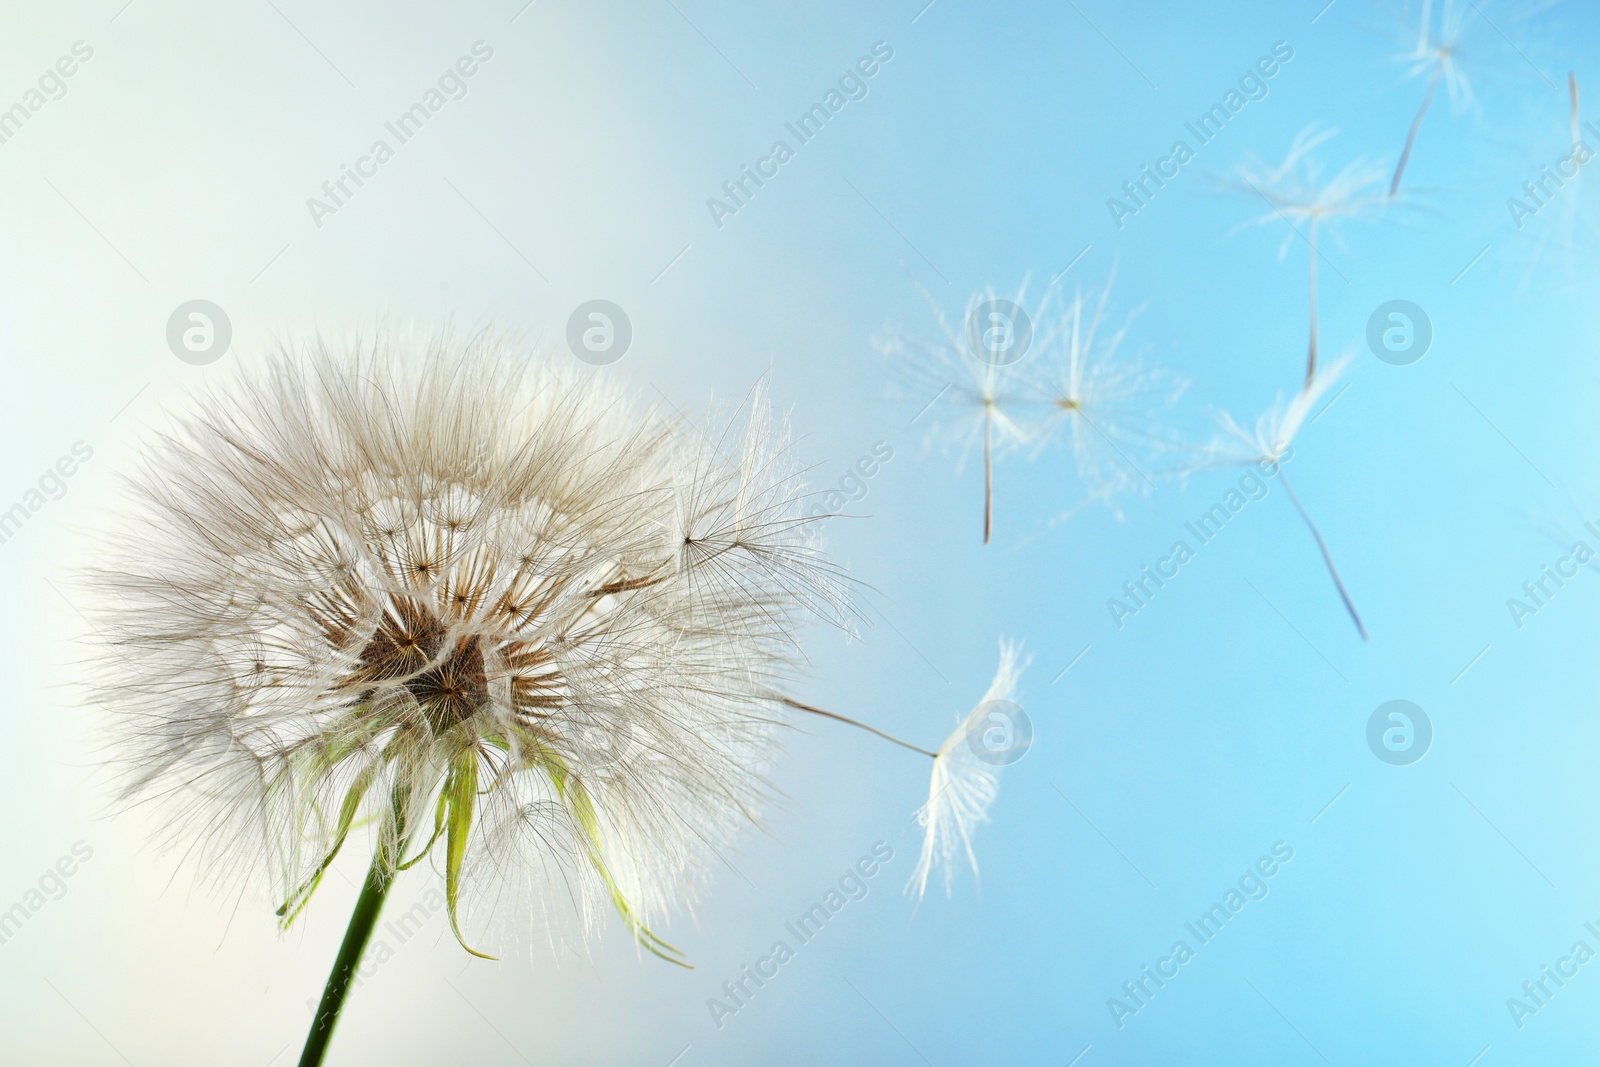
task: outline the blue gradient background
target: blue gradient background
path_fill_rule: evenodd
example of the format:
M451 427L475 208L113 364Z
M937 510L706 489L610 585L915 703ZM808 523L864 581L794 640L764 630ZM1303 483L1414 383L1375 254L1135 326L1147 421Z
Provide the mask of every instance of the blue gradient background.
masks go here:
M1586 569L1519 630L1505 603L1599 513L1592 190L1574 184L1519 233L1504 201L1567 149L1565 73L1600 97L1593 8L1570 2L1524 20L1498 2L1468 32L1476 107L1434 103L1406 178L1414 207L1323 242L1323 350L1354 352L1347 390L1296 442L1294 485L1321 525L1373 638L1356 638L1306 531L1279 492L1250 505L1120 631L1104 603L1238 478L1209 472L1046 529L1082 492L1063 454L999 465L996 544L980 546L981 471L926 443L869 340L887 327L931 333L920 284L954 315L975 288L1049 280L1086 248L1061 285L1096 284L1117 267L1116 306L1142 309L1129 343L1194 381L1174 418L1202 438L1212 405L1249 417L1300 381L1305 336L1305 246L1280 259L1281 228L1236 228L1262 208L1216 185L1250 151L1274 161L1308 122L1342 130L1319 154L1331 171L1358 154L1392 163L1424 88L1394 57L1415 40L1414 14L1353 1L1214 5L823 3L783 8L705 2L313 6L299 1L199 3L5 4L0 106L81 38L95 56L0 152L1 503L8 507L77 439L95 456L0 552L5 707L0 712L1 910L81 839L94 856L0 951L0 1060L17 1063L261 1065L293 1063L354 896L362 862L350 857L292 935L276 935L269 900L210 897L173 858L152 855L139 819L103 820L93 715L76 706L65 574L82 561L75 543L164 404L283 336L348 335L378 320L503 325L557 338L572 307L602 296L627 308L636 336L620 372L697 416L768 374L824 487L882 439L895 453L830 537L874 620L856 644L819 628L799 695L932 745L985 688L1001 633L1025 638L1036 658L1021 693L1037 733L977 839L983 878L914 905L899 892L914 863L926 764L858 733L801 722L778 774L785 794L696 911L663 931L697 966L686 972L640 956L616 922L592 958L468 960L438 915L361 986L335 1040L331 1063L818 1064L1548 1064L1600 1056L1600 962L1591 962L1519 1029L1505 1003L1600 920L1596 848L1600 577ZM1148 207L1117 230L1104 203L1280 39L1295 57ZM315 228L304 203L479 38L495 57L345 208ZM824 131L719 230L704 203L880 39L895 56ZM883 873L720 1029L706 1005L880 839L896 851ZM1278 840L1295 858L1122 1029L1106 1004ZM208 369L180 364L163 342L171 309L198 296L223 305L235 327L233 353ZM1367 315L1393 297L1427 309L1436 339L1421 363L1389 367L1364 348ZM1363 736L1372 709L1395 697L1419 703L1436 731L1425 759L1402 768L1378 761ZM419 871L390 907L402 912L429 884Z

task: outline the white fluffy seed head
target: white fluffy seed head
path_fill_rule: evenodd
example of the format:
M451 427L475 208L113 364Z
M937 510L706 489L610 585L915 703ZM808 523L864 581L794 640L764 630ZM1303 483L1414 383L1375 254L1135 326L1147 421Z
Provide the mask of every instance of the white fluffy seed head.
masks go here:
M348 831L370 815L382 828L376 846L408 859L430 845L466 920L511 908L535 918L559 896L571 897L586 926L614 906L649 947L648 924L692 898L709 866L757 816L775 746L775 689L797 660L796 633L811 612L843 616L844 583L819 554L782 428L774 425L758 390L746 430L710 441L685 422L633 404L609 376L566 370L489 336L432 342L423 354L383 339L347 353L285 351L196 399L147 449L129 480L129 500L84 577L97 644L90 698L106 709L120 801L160 803L165 836L218 878L264 873L277 898L293 903Z

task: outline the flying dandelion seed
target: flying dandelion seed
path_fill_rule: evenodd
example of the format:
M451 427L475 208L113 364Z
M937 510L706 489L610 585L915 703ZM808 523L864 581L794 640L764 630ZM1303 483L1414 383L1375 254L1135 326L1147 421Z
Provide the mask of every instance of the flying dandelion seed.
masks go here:
M1423 99L1411 122L1388 189L1390 199L1397 195L1423 122L1442 82L1449 98L1452 112L1459 113L1474 102L1474 88L1465 68L1489 65L1489 56L1471 42L1469 32L1483 24L1477 35L1506 40L1499 23L1490 23L1486 9L1491 9L1491 0L1442 0L1436 25L1433 16L1433 0L1422 0L1414 44L1396 58L1407 67L1407 78L1426 77ZM1561 0L1533 0L1507 7L1509 20L1520 21L1558 4ZM1521 60L1533 66L1524 54ZM1549 80L1534 66L1542 79ZM1502 18L1496 8L1496 20Z
M1461 48L1463 33L1468 22L1480 14L1475 5L1460 5L1451 0L1442 1L1437 35L1431 17L1432 0L1423 0L1417 40L1414 49L1402 56L1402 61L1409 63L1408 77L1427 76L1427 84L1422 102L1409 127L1388 191L1390 199L1397 194L1420 128L1441 81L1445 83L1454 111L1464 107L1472 100L1472 87L1461 66Z
M1285 405L1281 399L1259 418L1252 429L1243 428L1227 413L1218 414L1225 435L1211 445L1208 459L1198 464L1196 468L1266 464L1271 465L1291 502L1311 533L1343 604L1364 641L1368 636L1363 623L1341 579L1325 541L1288 481L1281 462L1312 409L1327 390L1341 375L1350 358L1347 354L1326 367Z
M1091 499L1109 502L1120 492L1131 490L1147 492L1153 485L1145 469L1177 443L1159 413L1172 407L1188 386L1188 381L1163 369L1147 367L1135 356L1124 354L1123 348L1133 315L1113 330L1105 321L1115 274L1095 293L1076 292L1071 302L1057 301L1054 324L1040 348L1034 385L1043 408L1029 434L1037 454L1054 442L1064 443L1071 451L1080 481Z
M906 889L920 900L925 895L929 876L936 866L943 871L947 895L951 890L955 861L964 855L976 877L979 866L971 843L974 828L988 820L988 810L998 793L998 769L1021 758L1032 740L1025 714L1012 703L1020 677L1032 658L1022 658L1019 643L1001 640L997 672L979 703L963 716L937 751L926 750L851 718L792 700L786 702L793 708L854 726L933 760L928 799L915 813L924 834L919 860Z
M1324 227L1337 239L1336 220L1367 220L1387 203L1385 197L1370 190L1381 187L1384 172L1361 157L1351 162L1331 178L1325 179L1311 153L1338 132L1331 129L1317 132L1314 126L1307 126L1295 137L1282 163L1272 167L1253 156L1235 170L1239 183L1228 183L1237 191L1247 192L1266 201L1271 210L1247 222L1245 226L1286 223L1290 229L1278 251L1282 260L1296 236L1308 242L1309 340L1305 387L1308 391L1317 375L1318 351L1318 273L1320 232ZM1300 232L1300 221L1307 223L1306 232Z
M712 863L755 818L775 750L781 685L798 659L797 628L814 613L845 622L845 583L818 552L783 431L758 390L744 436L711 443L681 422L635 407L612 382L525 358L483 335L462 346L439 340L416 362L403 342L379 340L347 356L285 353L205 396L146 448L123 518L86 581L102 646L90 695L109 711L123 802L162 807L166 840L191 852L214 878L266 874L286 928L304 908L355 827L377 824L370 870L300 1062L319 1064L386 892L398 873L426 859L443 874L450 926L469 953L464 924L502 902L547 910L568 894L588 932L613 908L645 949L675 963L681 955L651 930L673 908L690 906Z
M925 893L928 877L935 866L943 868L946 892L951 890L954 861L963 853L976 877L979 868L970 838L976 826L988 820L988 811L998 792L997 770L1006 758L996 759L995 752L1009 748L1014 752L1014 740L989 745L982 736L993 727L992 715L1007 716L994 710L999 702L1010 703L1028 659L1019 659L1020 645L1002 640L997 671L983 697L942 744L935 757L927 801L916 815L925 833L920 856L908 887L920 898Z
M911 400L946 413L930 421L934 433L959 446L958 476L973 449L981 449L984 472L983 543L990 543L993 528L994 464L999 457L1026 444L1029 435L1024 413L1037 399L1026 376L1024 360L1045 340L1033 333L1035 323L1043 323L1050 295L1048 291L1032 313L1024 312L1026 282L1012 301L1004 301L991 289L974 294L968 301L961 330L953 329L933 299L924 291L940 331L940 338L930 341L909 339L896 334L877 338L875 345L913 389ZM980 345L973 345L973 333L982 336Z
M1583 121L1580 112L1580 90L1575 74L1568 74L1559 121L1549 108L1547 98L1522 127L1536 143L1530 154L1550 160L1506 202L1507 213L1523 239L1521 253L1527 259L1518 282L1518 293L1527 291L1547 259L1557 260L1566 285L1577 284L1580 266L1592 266L1591 248L1596 229L1589 200L1593 192L1585 172L1595 156L1594 142L1584 136L1600 132L1593 120Z

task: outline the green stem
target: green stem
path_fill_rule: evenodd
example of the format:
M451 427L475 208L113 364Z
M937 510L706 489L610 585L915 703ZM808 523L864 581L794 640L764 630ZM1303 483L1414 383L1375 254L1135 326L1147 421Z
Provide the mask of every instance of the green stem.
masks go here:
M409 791L406 778L398 775L390 793L390 809L345 935L328 980L301 1057L300 1067L321 1067L352 981L371 937L389 888L397 873L397 867L404 855L410 835L404 800Z
M300 1060L300 1067L319 1067L323 1062L334 1028L344 1004L349 988L372 934L393 876L385 849L379 848L375 854L327 983Z

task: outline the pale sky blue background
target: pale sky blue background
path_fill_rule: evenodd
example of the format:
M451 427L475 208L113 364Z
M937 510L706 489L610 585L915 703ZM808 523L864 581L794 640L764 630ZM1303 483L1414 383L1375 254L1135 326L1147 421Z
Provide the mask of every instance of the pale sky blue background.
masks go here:
M697 911L664 932L698 967L690 973L639 957L617 923L592 962L541 954L471 965L438 918L358 991L333 1048L335 1064L437 1062L633 1064L1249 1064L1534 1064L1591 1060L1600 1046L1600 962L1592 962L1519 1030L1505 1002L1600 920L1600 861L1596 860L1600 575L1586 570L1519 631L1505 605L1599 510L1593 191L1574 186L1519 233L1504 201L1566 148L1566 73L1600 99L1594 11L1572 2L1523 20L1501 0L1467 34L1477 106L1454 113L1442 96L1426 119L1406 183L1417 206L1323 242L1323 346L1354 352L1347 391L1301 436L1292 469L1373 635L1357 640L1301 523L1278 492L1249 507L1121 632L1104 603L1237 476L1206 473L1025 539L1081 497L1062 455L1000 465L996 544L979 545L980 472L926 443L869 342L884 327L932 331L918 283L955 315L973 289L1051 279L1086 248L1062 283L1093 285L1118 266L1117 305L1143 308L1129 343L1194 381L1174 420L1203 438L1212 405L1250 416L1299 382L1305 334L1305 249L1278 259L1281 229L1235 229L1262 209L1215 183L1250 151L1275 160L1308 122L1341 129L1320 155L1331 170L1360 155L1392 164L1424 86L1393 58L1414 39L1414 13L1348 0L1207 5L1109 3L737 5L704 1L323 6L291 0L5 6L0 106L81 39L95 55L0 153L1 504L8 506L79 439L95 456L0 552L6 706L0 713L1 909L81 838L95 855L0 953L0 1058L14 1063L275 1065L293 1062L354 895L355 859L288 938L277 937L266 899L216 900L146 846L138 820L102 820L93 716L75 705L66 576L113 480L165 403L286 335L349 335L379 320L507 326L555 337L578 302L604 296L628 309L636 342L615 369L697 415L768 373L824 486L882 439L896 452L831 538L875 618L858 645L819 629L800 695L933 745L985 688L1001 633L1025 638L1036 657L1021 696L1038 733L978 838L983 878L914 906L899 893L914 861L925 764L860 735L804 722L778 774L786 794ZM1296 57L1149 207L1117 231L1104 202L1280 39ZM720 1031L705 1003L880 838L897 851L882 874ZM869 87L719 231L704 203L880 39L896 51ZM315 228L304 202L480 38L495 57L347 206ZM1280 839L1295 858L1143 1011L1118 1030L1105 1003ZM234 322L234 351L208 370L179 363L162 336L171 309L194 297L217 301ZM1361 340L1371 309L1398 296L1426 308L1437 332L1431 352L1409 368L1379 363ZM1436 734L1420 763L1389 767L1365 747L1366 718L1393 697L1422 705Z

